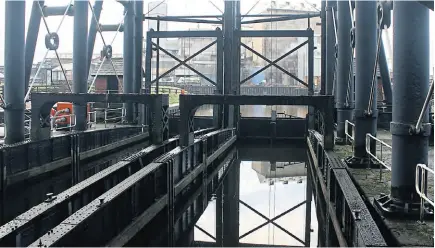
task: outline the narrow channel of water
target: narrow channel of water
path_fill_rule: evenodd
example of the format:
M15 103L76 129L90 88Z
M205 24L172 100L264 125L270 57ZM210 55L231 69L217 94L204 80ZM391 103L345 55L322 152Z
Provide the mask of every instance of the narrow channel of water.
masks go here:
M271 165L269 161L260 162L256 161L243 161L239 164L233 164L233 166L240 166L239 190L240 194L240 200L247 204L268 218L272 219L291 208L303 202L307 199L306 192L307 180L306 173L305 162L276 162L276 166ZM241 239L240 243L271 245L304 246L300 242L272 224L268 224ZM304 240L305 234L306 203L301 206L279 218L275 222L286 230L302 240ZM252 229L264 223L266 220L250 209L239 203L239 236L243 235ZM214 236L216 235L216 200L214 199L209 204L207 208L197 223L198 226ZM317 245L318 225L317 221L314 201L312 201L311 210L311 246L316 247ZM196 227L194 233L195 241L216 242L209 237Z

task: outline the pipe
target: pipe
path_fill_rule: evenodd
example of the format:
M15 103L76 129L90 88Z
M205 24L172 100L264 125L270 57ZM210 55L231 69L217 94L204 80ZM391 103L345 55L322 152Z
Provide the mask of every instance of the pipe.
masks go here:
M377 102L376 98L377 94L377 88L375 83L373 93L374 98L371 107L371 114L367 114L367 109L369 104L373 73L375 73L374 68L376 58L377 46L377 3L374 1L356 1L355 12L356 20L355 18L356 38L355 42L356 66L355 99L355 108L354 112L355 124L354 158L366 158L365 141L366 134L369 133L376 137L377 129ZM376 150L372 151L374 155ZM375 148L377 146L370 146Z
M74 24L73 47L73 93L87 93L87 40L88 18L88 1L76 0L74 2L75 11L74 16ZM76 116L76 124L73 130L81 131L86 130L87 126L87 110L86 105L80 105L74 104L73 108L73 112Z
M325 10L326 6L326 1L321 1L321 15L320 13L321 19L321 73L321 85L320 94L325 96L326 92L326 73L325 75L326 69L326 14Z
M348 1L337 1L337 29L338 47L337 72L336 95L337 121L337 138L343 140L346 138L345 131L345 121L352 121L353 97L353 85L350 81L350 76L352 56L350 33L352 26L352 22L350 14L350 7Z
M325 72L326 88L326 95L333 95L334 73L336 61L335 54L335 43L336 45L334 26L333 19L333 15L332 11L335 11L336 5L336 1L332 0L327 0L326 5L326 68Z
M429 39L429 10L424 6L412 1L399 1L394 3L393 15L394 21L393 31L394 37L393 57L394 59L394 76L393 107L391 128L392 138L392 165L391 198L404 204L409 203L414 203L419 206L420 198L416 192L415 187L415 169L417 164L428 164L428 136L430 132L429 116L427 111L423 117L423 132L413 133L409 131L417 121L429 89L429 67L430 63L428 54L430 50Z
M95 42L96 36L98 31L98 27L101 13L103 4L103 0L98 0L94 2L93 10L95 14L95 18L92 14L87 43L87 77L89 77L90 69Z
M134 67L133 80L133 93L139 93L142 86L142 81L143 77L142 70L143 45L143 10L144 6L143 4L143 0L138 0L134 2L135 15L134 26L134 64L133 69ZM138 106L139 105L135 104L135 108L134 119L138 118Z
M64 15L66 10L68 9L67 15L69 16L73 16L74 14L75 9L74 6L70 6L68 5L66 6L44 6L43 9L44 15L45 17L52 16L62 16Z
M379 68L382 80L383 90L385 103L388 105L392 105L392 90L391 85L390 74L387 61L383 40L381 37L380 42L381 40L379 59Z
M123 32L124 30L124 26L122 23L121 26L118 24L99 24L100 26L100 30L103 32L118 32L116 31Z
M231 94L232 88L232 81L234 76L234 72L233 67L235 64L235 60L233 51L234 47L233 41L234 37L233 37L235 26L235 1L225 1L224 10L224 26L223 24L224 35L224 90L223 94L226 95ZM223 109L224 117L223 115L224 128L233 127L234 120L234 108L228 105L224 105Z
M29 86L30 77L32 70L33 61L36 47L39 30L40 26L40 22L42 17L39 5L42 6L44 5L44 0L39 1L34 1L32 5L31 13L29 23L26 39L25 48L25 89L24 96Z
M25 1L5 1L5 8L5 60L4 77L5 75L4 95L5 144L11 144L23 141L24 139L24 115L25 105L23 99L25 92L25 65L24 67L25 57L24 51L25 45Z
M134 59L133 55L134 39L133 35L134 35L133 31L134 25L134 17L133 2L130 2L125 5L125 11L127 11L124 21L124 33L123 56L123 89L124 93L133 93L133 63ZM125 113L125 119L128 124L133 122L133 103L124 103Z

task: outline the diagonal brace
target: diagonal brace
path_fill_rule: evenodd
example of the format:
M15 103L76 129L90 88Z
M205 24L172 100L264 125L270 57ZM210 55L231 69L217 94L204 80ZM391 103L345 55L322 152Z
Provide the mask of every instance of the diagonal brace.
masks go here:
M216 40L201 49L184 60L184 64L185 63L202 53L202 52L206 50L212 46L217 43L217 40ZM178 64L167 71L165 72L157 78L152 81L152 83L153 83L169 74L176 69L182 65L180 62L179 64Z
M206 76L191 66L186 63L186 61L183 61L175 56L165 49L157 45L156 43L152 42L153 45L160 50L175 60L179 63L176 67L178 67L182 65L186 66L186 67L200 76L209 82L214 85L216 85L216 83ZM208 45L207 48L216 42L217 41L215 41ZM161 75L160 78L163 77L164 74ZM156 81L155 79L153 82ZM203 51L206 49L202 50ZM167 73L166 74L167 76Z
M268 62L269 64L265 66L248 77L242 80L241 83L242 84L254 77L260 73L273 65L302 84L308 87L308 84L301 80L278 65L277 64L278 62L294 52L303 46L307 44L308 44L308 40L300 44L286 53L282 55L278 58L272 61L268 59L251 48L242 43L240 44L257 55Z
M239 237L240 240L253 232L270 223L274 225L283 231L287 234L292 237L298 241L302 244L305 245L304 241L303 241L288 231L278 224L274 222L276 220L280 218L290 212L306 203L306 201L304 201L298 204L286 211L275 217L271 219L268 218L250 206L246 203L241 200L239 200L240 203L254 212L266 220L266 222L260 225L244 234Z
M241 45L264 60L269 63L270 66L274 66L289 76L293 78L299 82L307 87L308 87L308 84L306 83L305 82L283 68L275 62L274 62L270 60L266 57L250 47L243 43L241 43Z
M195 227L205 234L209 237L213 239L214 240L216 240L216 238L208 232L204 230L204 229L199 226L195 224Z

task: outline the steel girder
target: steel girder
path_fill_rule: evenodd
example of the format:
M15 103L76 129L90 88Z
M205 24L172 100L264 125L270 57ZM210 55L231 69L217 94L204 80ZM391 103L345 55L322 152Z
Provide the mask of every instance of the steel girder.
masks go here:
M167 110L169 106L169 102L168 95L146 94L88 94L84 93L74 94L52 93L32 93L31 118L31 140L40 140L49 138L50 132L49 124L50 114L51 107L57 102L71 102L77 105L86 106L87 103L92 102L119 103L124 103L128 102L133 103L138 103L148 107L151 109L151 114L149 117L149 123L148 128L153 143L160 143L167 139L169 134L168 125L168 117ZM40 118L42 119L42 123L40 123Z
M134 154L123 159L119 162L103 170L57 195L52 196L51 198L20 215L8 223L0 227L0 246L26 246L37 240L38 237L57 225L63 220L99 196L107 191L113 186L130 176L152 161L166 152L171 150L178 146L179 138L172 138L159 145L151 145ZM200 137L206 133L212 131L211 129L203 129L195 132L195 136ZM24 235L29 232L30 230L31 235Z
M324 137L325 149L332 149L334 144L333 123L332 109L333 109L333 96L253 96L219 95L180 95L180 129L180 141L182 146L187 146L193 142L193 130L194 132L193 119L194 115L197 108L203 105L209 104L214 105L221 105L225 104L232 105L308 105L318 110L323 115L324 127Z
M218 174L222 167L227 167L236 154L234 150L228 152L236 139L234 129L227 129L209 133L198 139L191 146L182 148L178 147L158 158L121 182L70 216L37 240L29 246L36 246L41 243L45 246L81 245L90 246L100 245L121 246L128 244L136 234L164 210L162 215L167 216L169 230L165 231L167 238L167 245L173 245L190 224L193 228L194 223L193 218L187 218L192 208L205 210L210 193L209 188L200 185L209 185L217 175L216 187L222 179L223 174ZM181 196L188 196L188 200L182 200ZM200 214L196 211L195 217L199 218ZM223 159L219 159L225 154L229 155ZM147 197L139 197L146 192ZM158 229L153 224L152 231ZM120 207L124 211L119 211Z

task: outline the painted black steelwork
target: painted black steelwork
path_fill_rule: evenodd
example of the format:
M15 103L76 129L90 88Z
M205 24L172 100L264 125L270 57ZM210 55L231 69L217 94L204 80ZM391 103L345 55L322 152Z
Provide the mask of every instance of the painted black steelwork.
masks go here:
M87 46L88 24L88 2L79 0L75 0L74 5L74 24L73 47L73 93L86 93L88 85L87 84ZM87 129L87 109L86 104L73 104L73 111L75 115L76 122L73 130L82 131ZM34 119L37 123L35 123L38 127L39 121L39 117Z
M387 245L381 233L347 171L345 163L332 151L325 151L321 135L314 131L310 131L307 139L308 153L308 168L311 174L317 203L316 207L321 210L321 215L317 217L322 222L321 225L326 227L326 231L321 234L319 238L322 242L319 246L331 247L336 246L347 247L351 246L358 247L386 247Z
M29 21L29 26L27 31L25 47L25 90L24 94L26 94L28 89L33 63L37 41L40 25L42 15L39 7L44 5L44 0L39 1L33 1L31 13Z
M233 82L237 69L238 71L241 69L235 67L236 59L235 55L238 55L235 50L236 49L234 41L235 37L234 32L236 28L235 25L236 20L235 16L236 2L234 1L225 1L224 10L224 22L223 26L224 48L223 50L224 54L224 66L223 64L224 72L224 85L222 94L226 95L233 94L233 84L236 82ZM234 106L223 105L223 128L234 126Z
M56 226L63 220L91 202L123 180L135 173L158 157L171 150L177 147L179 141L178 138L172 138L159 145L151 145L130 156L123 159L119 162L99 172L85 180L59 194L52 197L53 201L46 201L32 208L1 227L0 228L0 246L26 246L35 241L42 235ZM205 134L202 129L194 135L200 137ZM31 235L21 235L32 229Z
M383 214L389 216L411 216L418 217L420 204L420 198L415 189L415 166L420 163L428 164L428 137L430 133L430 127L428 111L423 115L423 124L421 130L416 130L415 126L419 117L424 101L429 89L429 47L429 10L421 4L414 2L394 2L393 16L394 22L393 30L395 43L393 52L394 64L394 70L393 113L390 130L392 134L392 167L391 190L390 195L380 196L375 202L378 209L382 210ZM428 217L434 213L425 209ZM422 192L428 190L422 188Z
M133 79L134 71L133 65L134 61L134 6L134 2L130 1L124 5L124 10L126 13L124 20L124 29L123 52L123 93L128 94L133 93L134 83ZM124 103L125 113L125 121L128 123L133 123L134 119L133 120L134 112L132 103Z
M180 144L183 146L187 146L193 142L193 133L194 129L193 122L193 117L196 110L200 106L208 104L215 105L221 105L225 104L232 105L303 105L312 106L322 114L324 123L324 140L326 149L332 149L334 145L333 122L332 116L333 102L332 96L242 96L228 95L224 96L220 95L180 95L179 101L180 111Z
M88 37L87 44L87 77L89 77L91 62L94 49L95 41L97 35L99 22L103 4L102 0L98 1L95 1L93 8L93 12L91 16L91 24L90 24Z
M134 62L133 69L134 67L133 82L133 93L140 93L140 89L142 88L143 70L142 62L143 54L143 22L142 18L143 14L143 8L144 8L142 0L138 1L134 1L135 18L134 25ZM135 112L133 119L137 119L139 115L139 107L136 103L134 107Z
M334 95L333 89L334 81L334 73L336 62L336 56L335 58L336 50L336 42L335 23L333 16L336 11L337 2L333 0L327 0L326 3L326 23L325 21L326 27L326 55L324 59L326 60L325 78L326 82L326 95Z
M350 76L352 56L352 52L350 38L349 34L352 26L349 5L348 1L337 1L337 38L338 50L336 74L337 78L336 79L335 98L337 111L337 141L342 142L346 140L345 129L345 121L352 121L353 97L353 84Z
M25 2L21 1L5 1L5 45L4 49L5 63L4 74L5 78L4 89L4 110L5 132L5 144L11 144L23 141L24 139L24 113L25 107L23 97L25 94L25 56L24 52L25 46Z
M168 126L168 116L167 111L169 104L169 100L168 95L159 95L155 94L151 95L143 94L73 94L51 93L35 93L32 95L31 134L31 140L42 140L50 137L50 126L47 122L50 118L50 110L54 103L59 102L71 102L85 106L90 102L121 103L140 103L149 108L150 112L148 123L148 127L153 143L160 143L168 138L169 133ZM40 122L40 118L42 118L42 123Z
M208 175L203 183L208 184L223 166L228 166L229 162L234 159L236 153L229 149L235 141L234 130L228 129L214 132L207 134L189 147L181 149L177 147L139 170L85 206L64 220L58 225L34 242L31 247L41 243L48 246L71 245L75 244L97 246L101 245L118 246L128 245L138 233L142 229L161 213L168 218L169 226L167 233L167 246L175 245L186 229L186 224L191 223L192 227L196 221L188 221L184 224L187 211L196 199L205 199L199 195L207 195L214 191L213 186L211 191L205 191L199 184L202 180L194 180L203 178L203 174L206 170ZM113 215L112 211L120 206L120 200L125 206L121 214ZM203 211L207 205L207 201L202 201L197 206ZM204 138L210 144L209 149L202 149ZM153 231L162 231L162 229L152 225ZM187 202L178 196L189 196ZM139 196L146 191L148 198ZM103 223L97 220L103 216ZM224 159L219 159L220 155L225 155ZM201 215L196 213L196 220ZM88 228L94 224L96 228ZM218 180L224 178L218 175ZM152 239L150 237L141 241Z
M321 70L321 80L320 86L321 84L320 92L321 96L326 94L326 44L326 0L325 1L321 1L321 8L320 12L321 24Z
M368 161L365 147L366 133L376 136L377 130L377 117L378 113L377 106L377 83L373 81L373 75L376 71L375 64L377 60L377 35L378 31L377 18L377 4L373 1L356 1L355 12L356 19L355 21L356 35L355 48L356 60L355 107L353 115L355 123L354 156L348 160L348 163L356 166L361 165L366 165ZM373 92L373 101L370 101L371 91ZM377 154L374 148L372 153Z

